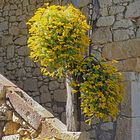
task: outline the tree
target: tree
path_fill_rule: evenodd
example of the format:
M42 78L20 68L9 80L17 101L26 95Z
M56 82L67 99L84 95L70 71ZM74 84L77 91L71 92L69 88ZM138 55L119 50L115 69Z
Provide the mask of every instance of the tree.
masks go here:
M105 120L110 120L110 118L116 118L119 111L118 106L122 99L122 92L120 82L121 77L118 71L115 66L111 66L113 61L109 63L104 59L96 59L95 55L91 55L87 56L87 49L89 45L90 40L86 33L90 28L86 22L86 18L79 10L75 8L71 5L67 6L49 6L46 3L46 7L38 9L35 14L28 22L30 35L28 41L28 46L30 49L30 57L36 62L40 63L41 70L44 75L55 76L59 78L66 78L67 92L67 121L68 131L75 131L80 129L80 125L76 125L77 119L81 114L79 109L77 109L77 118L75 116L74 101L77 101L77 106L81 108L87 122L91 122L94 117ZM82 103L79 102L82 101Z

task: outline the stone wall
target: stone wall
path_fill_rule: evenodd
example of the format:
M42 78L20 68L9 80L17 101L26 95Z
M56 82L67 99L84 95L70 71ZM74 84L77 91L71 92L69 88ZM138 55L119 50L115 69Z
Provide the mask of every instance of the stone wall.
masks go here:
M138 0L99 0L100 9L99 10L99 17L96 24L96 28L94 29L93 40L93 49L95 48L101 51L101 55L109 60L114 59L119 60L117 65L119 69L123 72L124 76L124 82L125 91L124 100L121 106L121 112L116 122L112 124L114 127L110 127L110 123L106 125L106 126L102 134L99 135L98 139L113 140L140 140L140 134L139 108L138 110L140 104L138 100L140 92L139 89L139 83L140 61L140 6L140 1ZM111 131L105 131L109 130L109 126ZM102 130L98 131L102 133ZM96 130L96 134L98 133Z
M27 43L28 31L26 25L26 21L31 17L38 7L42 6L45 1L41 0L0 0L0 72L9 79L21 88L23 89L38 102L45 107L56 116L59 118L62 118L63 122L65 122L65 104L66 94L64 80L62 79L57 80L44 76L40 73L39 64L33 63L29 58L29 50L27 47Z
M92 30L89 33L90 37L92 37L92 52L95 53L94 49L98 49L101 53L101 55L109 59L115 59L119 61L117 65L120 70L124 72L125 77L124 84L126 89L125 100L121 106L121 113L116 122L102 123L100 122L96 124L95 120L92 125L88 126L82 123L82 130L86 130L90 132L92 140L138 140L140 139L139 132L139 109L135 106L140 106L137 100L137 96L139 95L139 76L138 74L140 70L140 21L140 0L74 0L70 0L85 13L88 18L89 24L93 26ZM39 64L34 63L28 58L29 52L27 46L27 42L28 33L27 28L25 23L33 14L36 9L42 5L45 0L5 0L0 0L0 69L1 73L11 80L17 85L23 89L31 96L37 101L44 106L57 117L60 118L65 123L65 101L66 97L64 80L60 79L58 80L47 77L41 75L39 68ZM68 3L65 0L64 3ZM137 113L133 114L133 111ZM136 133L133 131L136 130Z
M44 140L47 138L50 140L59 140L82 140L89 139L87 133L85 132L68 132L66 126L60 121L56 118L51 113L36 102L28 95L14 84L5 78L4 76L0 75L0 139L3 140L16 140L29 139L40 140Z

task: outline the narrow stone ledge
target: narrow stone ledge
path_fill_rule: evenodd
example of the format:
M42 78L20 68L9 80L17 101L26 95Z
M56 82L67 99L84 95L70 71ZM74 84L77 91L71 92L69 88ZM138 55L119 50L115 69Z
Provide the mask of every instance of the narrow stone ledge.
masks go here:
M69 132L66 130L66 126L60 122L57 118L53 118L55 119L46 119L46 120L42 122L42 130L38 138L36 139L42 140L42 139L47 137L50 138L57 138L61 140L89 140L89 134L88 136L87 132Z
M7 105L12 111L18 113L18 114L29 126L30 127L34 128L37 134L38 134L37 139L38 140L45 140L43 139L47 137L50 138L55 138L63 140L89 140L89 138L88 133L84 132L68 132L67 129L66 125L61 122L61 121L54 117L51 113L41 106L30 97L22 90L16 86L7 79L1 75L0 76L0 83L2 93L3 91L3 87L6 87L5 91L6 97L5 99L11 104L9 105L8 103ZM5 136L1 139L4 140L18 140L20 139L20 135L10 135L14 133L12 133L8 136ZM7 112L9 117L10 116L12 116L12 112ZM11 117L10 118L11 121Z
M20 137L20 135L18 134L14 135L4 136L3 135L2 140L21 140Z
M120 42L115 42L106 44L104 48L103 49L102 55L107 58L110 59L120 60L130 58L140 57L140 48L139 50L140 44L140 39L131 39L133 40L129 40Z
M102 27L114 25L113 24L115 20L115 17L113 16L107 16L105 17L100 17L97 22L97 27Z
M33 128L37 130L39 127L42 119L43 119L30 105L15 92L10 90L7 90L6 96L7 100L8 98L14 110L21 116L22 116L23 119L30 124Z

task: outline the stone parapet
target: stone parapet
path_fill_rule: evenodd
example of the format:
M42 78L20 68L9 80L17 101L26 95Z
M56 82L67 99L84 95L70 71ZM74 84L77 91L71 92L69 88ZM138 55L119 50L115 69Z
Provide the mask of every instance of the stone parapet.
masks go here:
M0 76L0 99L1 103L0 108L0 125L2 121L3 123L4 121L3 127L0 131L1 136L2 140L12 140L16 139L20 140L22 137L26 137L30 139L33 138L37 139L42 140L46 138L50 138L48 139L54 138L62 140L88 140L88 136L85 135L85 133L79 132L68 132L66 126L60 121L56 118L48 111L36 102L23 91L1 75Z

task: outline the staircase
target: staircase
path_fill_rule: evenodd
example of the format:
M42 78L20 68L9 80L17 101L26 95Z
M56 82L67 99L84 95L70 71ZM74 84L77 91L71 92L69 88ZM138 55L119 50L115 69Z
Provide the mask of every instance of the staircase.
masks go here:
M66 125L56 118L48 111L30 97L29 95L19 88L14 84L4 77L4 76L0 75L0 139L5 140L20 140L23 138L27 139L26 138L34 140L46 140L46 138L48 138L47 140L51 139L58 140L88 140L87 136L85 132L68 132L66 128Z

